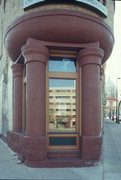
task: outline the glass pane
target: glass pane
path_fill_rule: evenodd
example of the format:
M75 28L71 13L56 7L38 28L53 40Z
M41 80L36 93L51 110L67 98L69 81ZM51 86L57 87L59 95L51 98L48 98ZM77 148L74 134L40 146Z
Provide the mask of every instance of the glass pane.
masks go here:
M74 58L60 57L54 57L50 59L49 62L49 71L60 72L76 72L76 60L75 62Z
M64 79L50 79L49 82L49 132L73 132L75 131L76 119L76 80Z

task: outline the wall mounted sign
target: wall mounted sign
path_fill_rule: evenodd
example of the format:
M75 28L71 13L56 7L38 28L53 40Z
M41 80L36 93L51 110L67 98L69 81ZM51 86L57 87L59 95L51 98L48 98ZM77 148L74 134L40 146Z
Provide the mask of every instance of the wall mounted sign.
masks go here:
M107 8L102 4L98 1L94 0L76 0L76 1L86 4L84 5L88 5L94 8L98 11L102 13L103 15L107 17Z
M23 6L24 10L26 8L28 8L36 4L46 1L47 0L23 0Z
M107 9L103 4L96 0L53 0L55 1L49 0L23 0L23 7L25 10L28 9L32 8L41 4L42 3L47 3L45 4L50 3L61 3L59 2L63 3L61 2L65 3L69 3L73 4L71 3L76 3L76 1L79 5L79 3L86 6L90 8L93 8L93 10L97 11L97 12L106 17L107 17Z

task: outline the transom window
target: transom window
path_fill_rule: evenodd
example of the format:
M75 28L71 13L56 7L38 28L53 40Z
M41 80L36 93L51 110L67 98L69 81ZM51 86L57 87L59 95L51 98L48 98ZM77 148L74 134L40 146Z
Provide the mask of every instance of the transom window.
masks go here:
M49 61L49 71L60 72L76 72L77 68L76 67L76 63L75 58L61 57L51 57L51 59Z

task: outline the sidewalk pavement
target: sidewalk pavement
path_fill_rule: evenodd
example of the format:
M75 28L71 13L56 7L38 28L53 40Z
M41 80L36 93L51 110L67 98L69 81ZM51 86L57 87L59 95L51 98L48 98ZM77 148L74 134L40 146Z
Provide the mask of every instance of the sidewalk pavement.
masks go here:
M121 180L121 124L117 124L111 120L110 119L106 119L104 123L104 127L103 146L103 162L91 167L70 168L32 168L28 167L23 164L17 164L17 157L14 152L10 150L6 144L0 139L0 179L28 179L49 180Z

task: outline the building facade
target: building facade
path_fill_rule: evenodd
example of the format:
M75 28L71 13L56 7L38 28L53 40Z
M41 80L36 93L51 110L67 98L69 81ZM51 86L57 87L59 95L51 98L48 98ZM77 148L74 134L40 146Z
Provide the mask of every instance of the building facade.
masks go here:
M0 88L1 94L0 105L0 132L2 137L6 139L8 144L18 155L22 162L29 166L36 167L64 167L92 165L99 161L101 156L102 136L102 102L101 97L103 65L107 60L112 52L114 42L113 31L113 19L115 6L114 1L100 0L85 0L64 1L30 0L8 0L10 1L0 0L1 15L0 24L1 25L0 48L0 77L1 81Z

